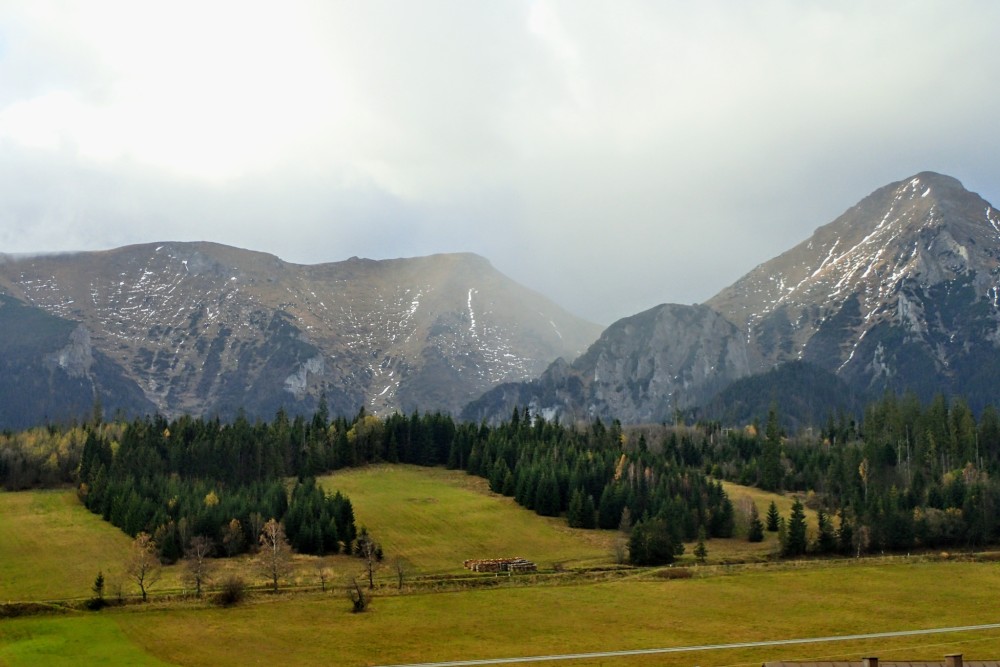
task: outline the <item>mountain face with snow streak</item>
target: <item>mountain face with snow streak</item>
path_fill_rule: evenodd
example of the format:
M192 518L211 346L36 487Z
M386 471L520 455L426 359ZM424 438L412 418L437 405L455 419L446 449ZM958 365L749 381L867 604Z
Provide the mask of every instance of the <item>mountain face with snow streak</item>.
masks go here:
M879 189L791 250L761 265L706 303L742 329L769 366L791 359L802 359L835 373L854 386L875 391L910 388L924 395L936 392L978 394L999 366L998 361L1000 337L1000 211L952 178L927 172Z
M41 347L19 348L27 351L19 366L22 374L39 376L54 364L87 384L109 414L117 407L136 412L148 407L169 415L188 414L232 416L242 409L249 415L270 418L280 406L294 412L311 412L324 394L332 414L352 414L363 406L370 412L453 410L497 384L536 377L555 357L579 355L598 335L600 327L574 317L551 302L500 274L482 257L466 254L379 261L354 258L343 262L308 266L287 263L273 256L210 243L160 243L96 252L21 258L0 256L0 313L17 320L20 335L30 339L38 322L62 333ZM87 353L106 361L101 378L87 376L93 366L74 362L71 334L86 343ZM53 405L64 386L58 382L37 382L40 404ZM117 393L108 393L104 385L115 385Z
M675 410L704 405L712 394L736 379L765 372L785 362L799 360L834 374L862 395L911 389L926 399L937 392L965 395L973 406L995 399L995 381L1000 372L1000 212L952 178L927 172L880 188L799 245L761 265L701 306L663 306L613 324L587 352L572 364L555 365L534 383L499 387L469 406L465 415L489 419L509 415L513 400L549 416L618 418L624 422L669 420Z
M561 361L554 363L537 381L501 385L466 407L461 416L468 420L493 419L509 416L513 405L528 406L532 412L551 418L558 415L562 421L588 420L597 417L608 420L617 419L625 423L658 422L673 418L673 410L705 402L732 382L748 375L761 366L755 350L748 345L740 329L708 307L665 304L613 323L588 350L571 364Z

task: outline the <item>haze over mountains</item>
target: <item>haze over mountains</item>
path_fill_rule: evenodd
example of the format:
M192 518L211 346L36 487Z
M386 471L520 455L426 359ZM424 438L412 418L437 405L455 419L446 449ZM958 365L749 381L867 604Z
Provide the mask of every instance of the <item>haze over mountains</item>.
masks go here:
M280 406L294 412L313 410L323 394L332 413L354 414L362 405L370 411L457 410L497 383L534 378L556 357L576 357L599 335L600 327L572 316L548 300L499 274L485 259L474 255L446 255L383 261L358 259L312 266L290 264L270 255L207 243L160 243L87 253L26 258L1 258L0 287L6 294L0 313L7 339L0 390L5 399L2 423L20 425L87 413L98 397L106 411L186 413L232 417L239 411L270 418Z
M634 422L671 420L674 411L705 404L731 381L771 369L785 361L802 360L798 373L834 374L852 390L870 394L910 388L925 398L937 392L966 395L974 406L993 399L993 383L999 372L998 343L1000 339L1000 212L952 178L926 172L880 188L790 251L762 264L700 306L664 305L614 323L586 353L571 364L556 363L535 382L499 387L468 407L464 416L474 419L508 414L511 404L529 404L542 413L570 418L599 416Z
M676 411L707 405L726 411L715 397L735 382L797 360L772 385L834 387L833 397L911 389L926 398L936 392L967 395L974 407L992 399L993 381L1000 371L1000 212L952 178L926 172L880 188L789 251L762 264L702 305L665 304L617 321L603 332L495 271L485 259L474 255L445 255L385 261L357 260L310 266L290 264L271 255L207 243L162 243L70 255L0 258L2 365L3 426L14 426L85 414L98 398L106 410L145 413L271 416L280 406L294 412L312 411L323 394L332 412L442 410L474 420L505 418L516 404L563 420L598 417L636 423L671 420ZM812 401L810 414L832 408L829 392Z

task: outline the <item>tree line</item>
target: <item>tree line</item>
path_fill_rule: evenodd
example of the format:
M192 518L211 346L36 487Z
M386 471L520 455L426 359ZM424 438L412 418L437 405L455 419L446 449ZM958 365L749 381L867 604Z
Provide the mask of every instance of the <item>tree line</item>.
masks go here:
M394 415L381 419L361 411L353 418L329 418L323 405L310 419L279 414L270 422L237 419L231 423L184 416L170 421L160 415L136 419L113 430L86 427L76 475L80 497L87 507L130 535L149 534L165 562L179 559L194 536L206 536L227 556L254 548L263 525L270 517L281 521L290 544L300 553L352 553L358 535L350 500L340 493L326 494L316 483L315 474L346 467L381 462L443 465L486 478L494 491L513 497L521 505L547 517L565 515L570 526L582 528L615 528L653 521L674 556L702 530L714 538L733 535L733 508L719 482L711 480L697 467L687 466L653 452L641 437L636 447L627 446L628 437L616 421L608 428L599 420L585 428L565 426L517 409L508 421L497 425L458 423L441 413ZM290 492L284 480L295 478Z
M565 516L570 526L582 528L632 528L633 559L669 560L685 540L734 536L737 522L750 539L761 539L760 517L735 509L718 480L728 480L776 492L797 492L821 517L819 535L805 546L790 518L782 535L786 553L855 553L989 544L1000 540L1000 415L989 405L976 417L962 399L938 396L925 405L912 394L888 394L866 407L860 420L843 413L831 415L822 426L785 434L781 427L780 406L773 405L765 419L740 428L725 428L716 422L623 428L618 422L564 425L518 408L501 424L461 423L442 413L394 414L381 419L362 410L354 417L330 416L323 401L312 417L290 416L280 410L270 422L239 417L231 422L185 416L173 420L152 416L126 423L90 423L66 429L51 427L1 436L0 479L8 488L73 481L87 506L132 535L145 531L154 537L166 559L178 556L191 535L208 535L228 554L256 545L261 525L272 517L282 521L291 544L302 553L352 552L357 535L349 498L326 493L315 483L315 475L336 469L379 462L442 465L486 478L491 489L544 516Z
M254 459L261 465L240 465L261 452L261 443L248 433L239 432L246 424L223 425L217 422L183 417L173 421L157 416L132 421L119 430L120 439L111 439L103 429L87 430L77 472L79 497L89 509L130 535L149 534L161 559L169 563L181 558L195 536L209 539L222 555L233 556L256 548L266 523L272 519L281 522L289 543L300 553L323 554L343 552L351 553L358 533L350 499L338 492L328 494L318 486L313 476L298 476L289 493L282 466L268 466L263 458Z
M963 399L937 396L924 405L913 393L898 395L888 392L879 400L868 404L860 422L843 415L829 417L823 427L787 434L781 431L778 406L772 406L763 427L757 422L743 429L725 430L718 424L701 424L679 436L673 434L664 440L664 453L701 467L713 476L772 491L792 491L808 496L809 504L823 513L820 530L823 540L809 546L809 552L861 553L947 547L976 547L998 542L1000 534L1000 417L994 406L985 407L977 419Z

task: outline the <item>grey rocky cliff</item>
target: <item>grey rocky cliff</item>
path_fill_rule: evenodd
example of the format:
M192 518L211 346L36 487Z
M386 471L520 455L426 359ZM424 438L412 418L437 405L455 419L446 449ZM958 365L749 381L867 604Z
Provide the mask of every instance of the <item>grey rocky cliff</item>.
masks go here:
M94 252L4 259L0 266L0 292L80 328L47 362L71 374L86 375L90 357L103 354L142 390L142 398L164 414L204 414L230 417L241 411L269 419L281 406L293 412L311 412L323 394L333 414L353 414L362 406L374 413L421 410L458 411L463 404L500 383L536 377L558 356L576 357L600 334L600 327L576 318L546 299L497 272L486 259L468 253L380 261L361 259L307 266L285 262L272 255L215 244L165 242Z
M68 342L65 346L56 352L46 356L45 361L50 368L57 367L65 371L67 375L74 378L87 377L94 362L93 351L89 333L85 326L81 325L73 329Z
M747 344L739 329L707 306L664 304L612 324L585 353L570 365L563 362L554 363L538 380L523 387L506 385L496 389L468 407L463 414L469 419L492 418L509 414L513 404L527 405L534 413L567 421L598 417L630 423L672 421L675 410L692 407L706 400L733 381L760 369L761 361L755 350Z
M669 419L671 411L700 404L738 378L769 371L782 363L801 360L839 377L853 390L871 395L887 390L913 390L926 399L937 392L965 395L974 407L992 399L994 378L1000 376L1000 212L952 177L926 172L880 188L789 251L762 264L701 306L664 305L614 323L584 355L565 368L551 369L537 381L520 388L506 385L468 406L466 416L493 419L510 415L513 400L564 419L596 417L634 423Z

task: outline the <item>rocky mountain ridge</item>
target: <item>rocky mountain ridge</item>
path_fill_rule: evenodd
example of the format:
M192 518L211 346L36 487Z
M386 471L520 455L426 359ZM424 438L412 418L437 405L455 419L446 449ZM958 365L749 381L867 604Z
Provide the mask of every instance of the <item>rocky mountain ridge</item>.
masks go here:
M181 413L233 415L239 410L268 417L277 409L312 410L323 393L332 411L351 413L363 405L373 412L439 409L457 412L460 406L498 383L537 376L555 357L576 355L598 336L601 327L580 320L497 272L484 258L469 254L378 261L353 258L343 262L306 266L285 262L272 255L208 243L158 243L99 252L49 256L0 258L0 289L11 299L72 324L72 333L59 341L61 347L44 353L56 356L63 371L88 378L87 356L97 351L119 370L120 379L139 388L136 400L168 415Z
M596 416L630 422L669 420L675 411L701 405L730 381L769 370L787 361L802 360L836 375L858 394L910 389L927 398L938 392L966 395L975 406L992 399L992 384L1000 369L1000 211L951 177L925 172L880 188L789 251L762 264L700 306L661 306L637 328L631 317L612 325L586 353L571 365L555 364L535 383L497 388L469 406L465 416L491 419L508 413L512 397L544 414L571 418ZM618 333L631 328L632 346L623 346ZM704 325L712 319L708 311L731 326Z

